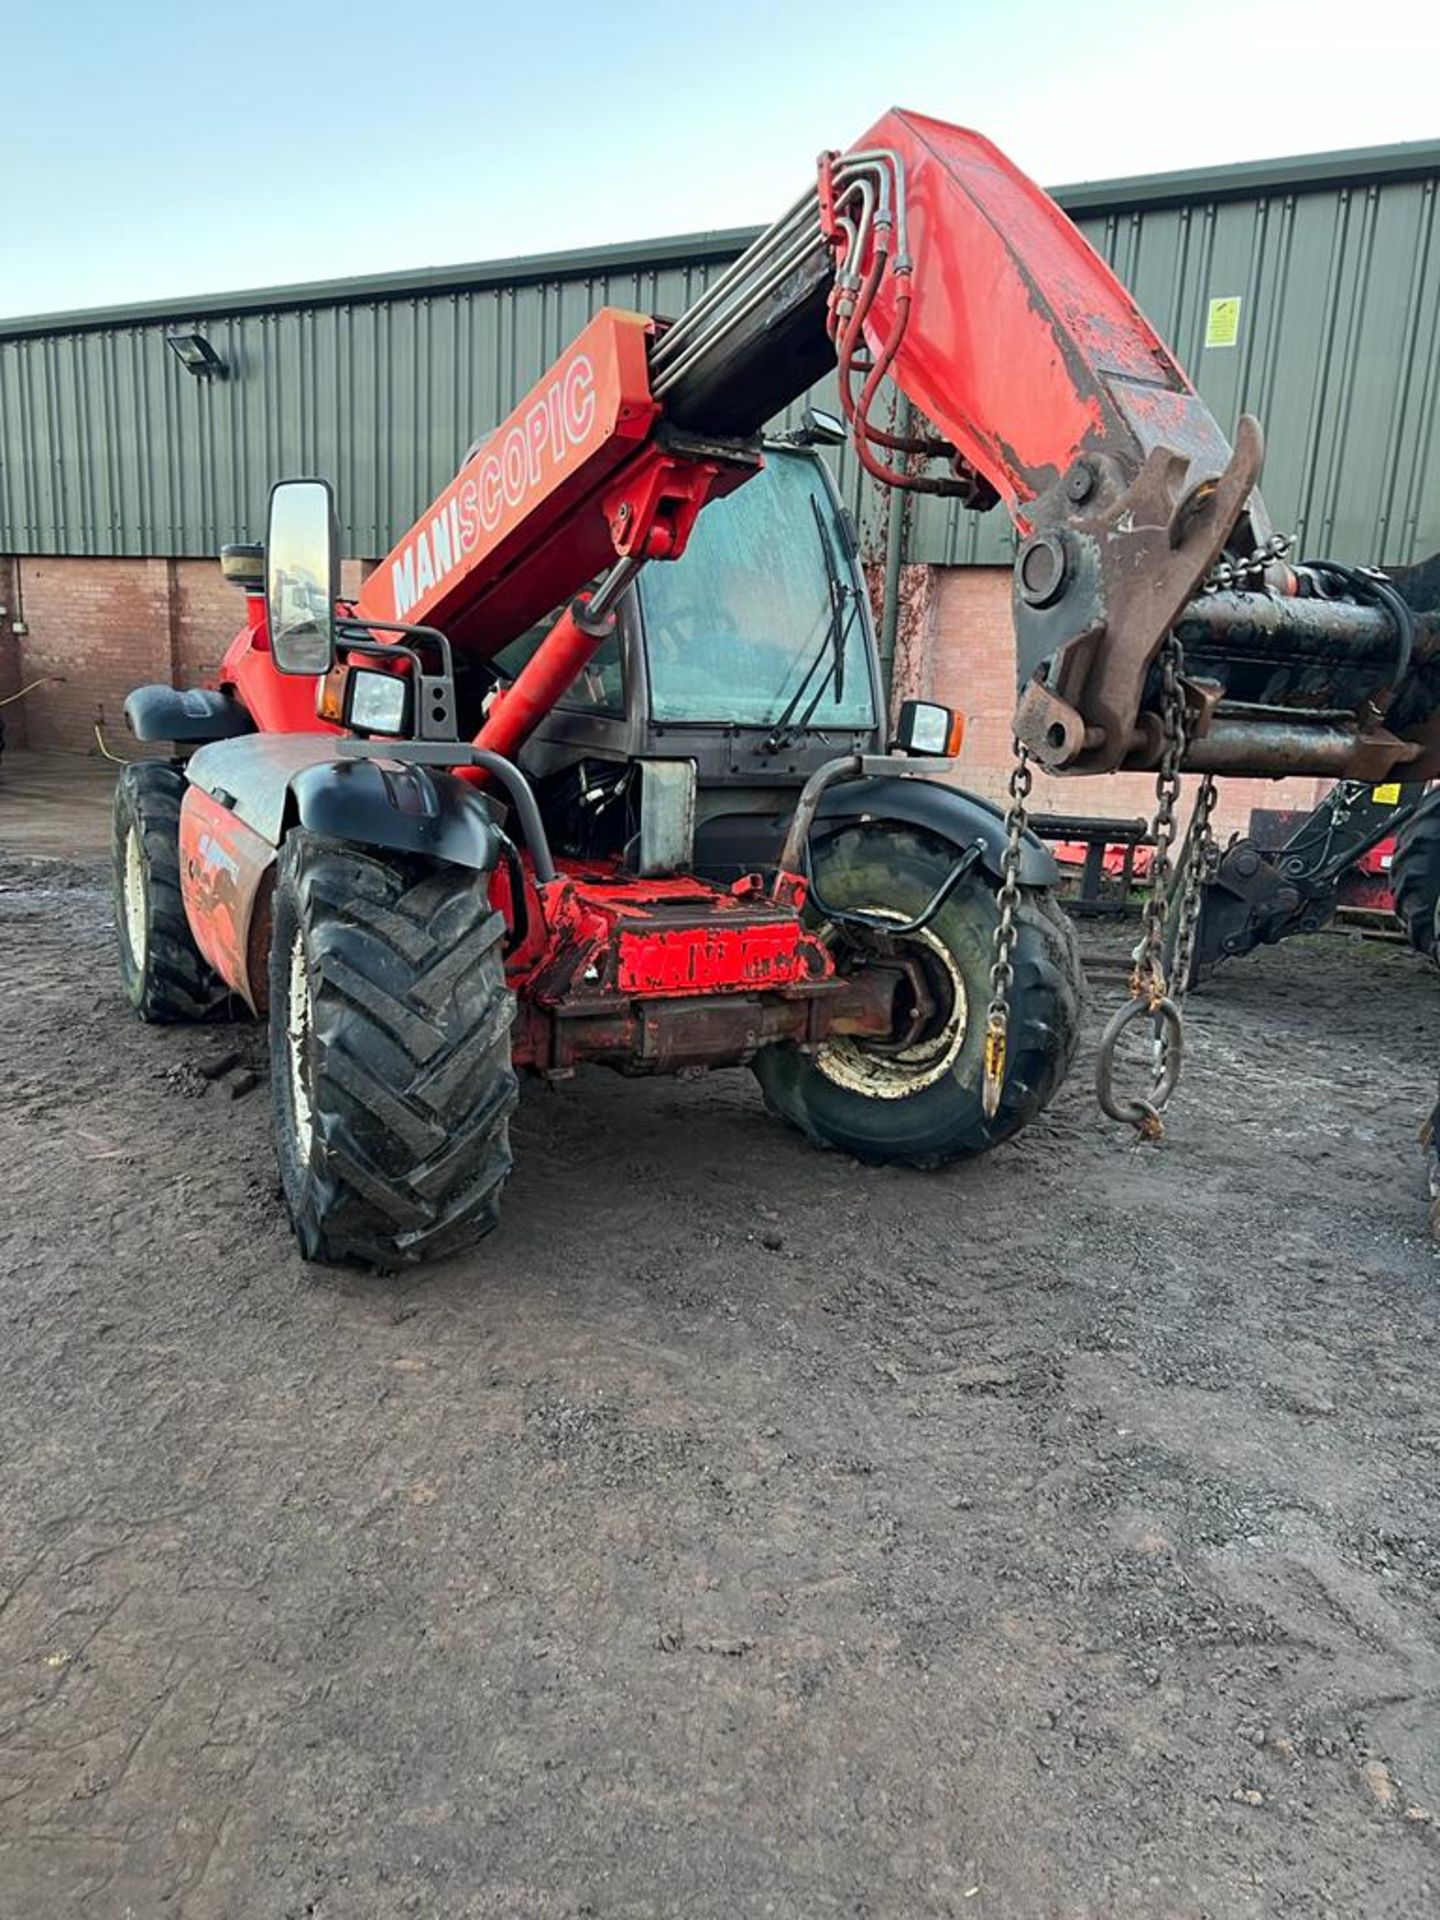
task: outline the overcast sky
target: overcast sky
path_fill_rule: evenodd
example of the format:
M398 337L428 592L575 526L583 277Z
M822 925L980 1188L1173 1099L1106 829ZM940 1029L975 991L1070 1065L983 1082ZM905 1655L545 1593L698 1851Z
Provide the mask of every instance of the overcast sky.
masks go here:
M892 103L982 129L1044 185L1440 136L1440 10L1433 0L1157 0L828 0L726 0L641 7L610 0L421 0L246 0L221 8L199 0L20 0L0 33L7 113L0 158L0 313L7 316L457 262L770 220L804 187L820 147L849 145Z

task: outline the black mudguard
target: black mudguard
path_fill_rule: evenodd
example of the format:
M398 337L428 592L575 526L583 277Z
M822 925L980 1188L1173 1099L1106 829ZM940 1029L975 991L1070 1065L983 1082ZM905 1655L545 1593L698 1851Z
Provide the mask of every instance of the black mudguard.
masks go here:
M249 713L228 694L208 689L179 690L160 683L137 687L125 699L123 712L130 733L140 741L170 741L180 744L217 741L254 733L254 723Z
M867 819L890 820L923 829L961 849L980 842L982 866L997 879L1003 878L1003 858L1006 842L1005 814L999 807L966 791L919 778L899 776L882 776L858 779L832 787L822 797L811 839L825 838L825 829ZM1051 888L1059 884L1059 868L1052 854L1035 835L1027 832L1021 842L1020 885Z
M295 824L329 837L392 851L422 854L481 872L490 872L499 860L502 844L491 801L472 785L443 770L370 758L336 761L334 735L262 733L201 748L187 764L187 776L275 847Z
M308 767L290 783L300 825L318 833L372 847L426 855L481 872L491 872L500 857L501 839L489 804L474 786L445 771L361 759Z

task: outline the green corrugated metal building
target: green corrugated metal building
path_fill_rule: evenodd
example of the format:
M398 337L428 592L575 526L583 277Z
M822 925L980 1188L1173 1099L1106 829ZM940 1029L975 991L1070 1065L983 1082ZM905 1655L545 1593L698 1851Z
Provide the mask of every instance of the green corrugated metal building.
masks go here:
M223 541L258 535L269 483L284 473L322 472L337 484L349 553L380 556L452 472L472 438L504 415L599 305L678 314L753 235L745 229L520 260L0 322L0 555L210 555ZM1307 553L1400 564L1440 548L1440 238L1435 231L1440 141L1057 189L1057 197L1176 350L1223 426L1248 409L1265 422L1270 448L1263 481L1271 513ZM953 563L1004 560L1010 549L1009 521L927 501L907 531L909 559ZM165 346L167 333L201 331L229 370L225 380L194 379ZM879 509L841 459L863 525L873 533Z

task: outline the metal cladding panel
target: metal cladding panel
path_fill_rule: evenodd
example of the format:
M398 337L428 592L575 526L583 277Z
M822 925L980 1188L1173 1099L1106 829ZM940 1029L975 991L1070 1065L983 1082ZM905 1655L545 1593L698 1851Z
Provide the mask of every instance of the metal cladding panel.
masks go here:
M408 296L61 332L0 335L0 553L209 555L227 541L261 536L270 484L285 475L322 474L336 485L346 552L364 557L381 556L454 472L472 441L507 413L602 304L677 314L701 291L710 267L701 264L460 292ZM209 380L188 375L165 344L168 333L200 330L227 367L226 377Z
M722 235L651 246L473 272L474 285L434 286L435 275L409 276L406 284L305 289L198 302L192 314L85 316L0 324L0 553L211 555L224 541L261 535L269 484L283 475L322 473L337 486L347 553L380 556L446 482L473 440L506 414L602 304L673 316L690 304L744 236ZM1259 415L1270 447L1263 483L1271 514L1304 554L1404 564L1440 548L1440 246L1435 209L1440 157L1430 148L1421 157L1343 174L1291 162L1301 186L1288 190L1272 167L1061 192L1083 231L1131 290L1229 432L1242 409ZM908 502L906 557L929 562L1009 563L1015 542L1003 511L976 517L952 501ZM831 455L871 556L882 553L891 501L864 483L848 449ZM202 331L229 370L211 382L187 374L164 343L169 332ZM1233 344L1217 344L1208 324L1212 300L1240 299ZM825 382L810 397L833 410L834 388Z

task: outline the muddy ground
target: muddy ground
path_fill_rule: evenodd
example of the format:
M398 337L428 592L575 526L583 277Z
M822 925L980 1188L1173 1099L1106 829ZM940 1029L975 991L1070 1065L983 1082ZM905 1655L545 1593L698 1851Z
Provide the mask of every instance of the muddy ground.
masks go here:
M263 1085L239 1100L200 1070L234 1045L263 1072L258 1033L143 1029L120 1007L101 867L12 859L0 867L4 1199L0 1214L0 1912L9 1917L685 1916L1413 1916L1440 1911L1440 1400L1437 1272L1414 1133L1440 1061L1440 983L1402 949L1323 938L1244 962L1194 1009L1194 1067L1163 1146L1137 1150L1098 1118L1081 1071L1048 1119L988 1162L941 1177L870 1171L808 1149L765 1116L748 1075L649 1085L600 1076L525 1098L504 1230L475 1256L398 1280L302 1268L276 1202Z

